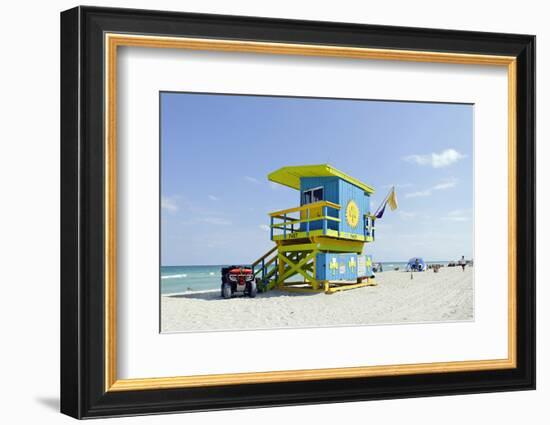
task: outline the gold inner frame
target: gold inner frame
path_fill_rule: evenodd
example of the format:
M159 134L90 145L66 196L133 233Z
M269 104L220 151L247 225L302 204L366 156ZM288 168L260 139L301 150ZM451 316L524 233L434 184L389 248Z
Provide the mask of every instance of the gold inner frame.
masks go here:
M105 189L105 380L105 391L119 391L226 385L364 377L490 370L515 368L517 363L516 350L516 251L516 150L516 57L504 56L364 48L225 40L152 36L106 33L105 38ZM117 207L116 200L116 148L117 50L119 46L240 52L385 60L502 66L507 67L508 77L508 287L508 355L507 359L462 361L372 366L222 374L128 379L118 379L116 368L117 357L116 290L116 211Z

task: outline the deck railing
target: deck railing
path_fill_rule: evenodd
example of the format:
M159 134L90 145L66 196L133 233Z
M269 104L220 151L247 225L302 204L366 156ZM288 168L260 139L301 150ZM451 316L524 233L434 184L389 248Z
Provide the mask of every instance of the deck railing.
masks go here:
M309 235L312 222L322 221L322 226L323 234L327 233L328 221L338 222L342 221L338 217L330 216L328 213L329 209L340 211L341 205L326 201L321 201L313 203L307 204L297 207L273 212L269 214L271 220L270 227L272 240L276 230L281 231L285 239L290 235L299 230L301 224L305 222L305 234ZM313 216L312 210L319 211L321 209L321 216ZM290 214L299 214L299 218L293 217Z
M371 238L374 242L375 236L375 224L376 216L372 215L368 214L370 215L364 215L364 223L363 225L365 238Z

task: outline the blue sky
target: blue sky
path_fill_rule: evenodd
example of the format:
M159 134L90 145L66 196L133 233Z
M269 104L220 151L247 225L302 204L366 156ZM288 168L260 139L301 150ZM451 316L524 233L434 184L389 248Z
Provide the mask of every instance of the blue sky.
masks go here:
M327 163L374 187L376 191L371 200L371 210L375 210L392 185L396 186L399 208L395 211L387 211L377 223L377 241L366 246L365 252L374 255L376 261L403 261L414 256L421 256L428 260L448 260L473 255L473 105L401 102L172 93L161 93L161 265L186 265L250 263L274 245L269 239L268 212L300 205L298 191L269 182L266 175L283 166Z

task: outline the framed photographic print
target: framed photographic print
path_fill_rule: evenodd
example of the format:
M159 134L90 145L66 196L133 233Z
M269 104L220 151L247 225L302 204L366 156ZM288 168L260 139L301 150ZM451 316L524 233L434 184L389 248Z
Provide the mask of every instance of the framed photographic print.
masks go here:
M535 233L534 36L120 9L78 7L61 13L61 159L62 165L61 412L81 418L531 389L535 388Z

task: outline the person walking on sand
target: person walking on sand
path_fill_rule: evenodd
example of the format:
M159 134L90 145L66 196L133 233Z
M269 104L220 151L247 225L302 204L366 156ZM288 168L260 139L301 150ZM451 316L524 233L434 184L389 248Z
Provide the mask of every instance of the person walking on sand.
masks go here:
M465 271L466 263L465 258L463 255L462 257L459 261L459 264L462 268L463 272Z

